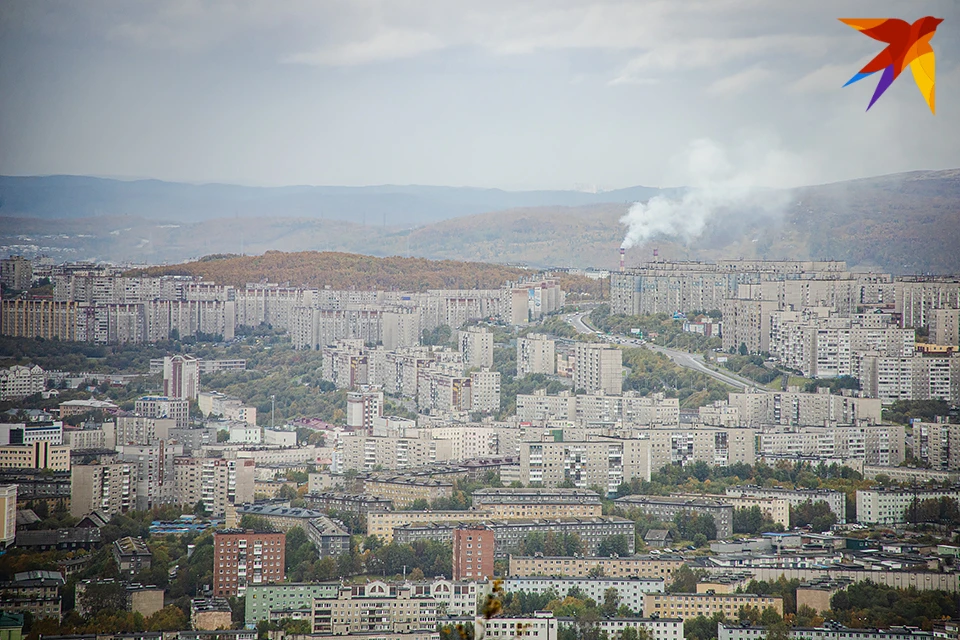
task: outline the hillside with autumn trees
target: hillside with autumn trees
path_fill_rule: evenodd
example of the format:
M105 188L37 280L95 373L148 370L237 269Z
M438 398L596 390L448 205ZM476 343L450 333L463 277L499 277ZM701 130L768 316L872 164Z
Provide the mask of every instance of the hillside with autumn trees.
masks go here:
M176 265L151 267L129 272L130 274L159 275L189 275L226 285L243 286L247 283L267 282L315 288L371 290L405 290L498 288L506 282L532 276L537 272L526 269L495 264L392 256L381 258L349 253L308 251L300 252L268 251L259 256L213 255L196 261ZM559 272L556 276L565 290L574 293L600 294L600 284L583 277Z

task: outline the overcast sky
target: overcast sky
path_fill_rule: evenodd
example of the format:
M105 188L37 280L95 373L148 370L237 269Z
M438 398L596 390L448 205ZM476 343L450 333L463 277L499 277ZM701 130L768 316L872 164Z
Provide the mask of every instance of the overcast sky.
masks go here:
M686 151L709 141L731 173L750 172L750 182L787 186L912 170L960 167L960 4L955 0L809 0L685 0L604 2L599 0L246 1L196 2L188 0L48 2L44 0L1 0L0 5L0 174L61 173L263 185L312 184L425 184L520 188L607 188L693 184L716 172L713 167L695 167ZM897 17L911 21L926 15L946 18L932 42L937 56L937 115L932 115L907 71L867 114L876 76L841 90L843 83L885 46L838 22L837 17Z

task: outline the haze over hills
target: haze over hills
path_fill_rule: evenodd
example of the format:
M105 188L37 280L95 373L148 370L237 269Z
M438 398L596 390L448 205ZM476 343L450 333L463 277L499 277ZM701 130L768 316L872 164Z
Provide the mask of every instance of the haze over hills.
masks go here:
M635 199L630 190L593 194L574 192L523 192L425 187L313 188L266 189L292 196L255 198L256 188L215 186L209 191L189 185L172 185L186 193L245 193L251 211L269 200L270 213L215 217L231 200L214 198L213 213L185 220L184 209L168 210L144 197L125 200L125 212L92 217L88 214L95 198L82 199L75 209L69 204L78 192L56 188L58 181L85 183L86 179L4 179L0 184L42 184L36 204L27 206L28 189L0 189L1 211L11 215L16 207L33 213L0 219L0 253L46 254L61 260L85 259L137 263L172 263L216 253L260 254L269 251L338 251L379 256L402 255L540 266L615 267L626 227L619 222L634 200L658 191L638 186ZM782 204L774 211L719 209L707 220L702 234L692 239L658 236L627 252L628 264L651 258L654 246L663 258L701 259L736 258L833 258L846 260L853 266L876 268L895 273L960 273L960 170L900 174L782 191ZM292 204L303 194L298 189L327 189L344 197L343 219L304 214ZM429 222L394 224L399 219L433 220ZM95 179L90 184L137 184Z

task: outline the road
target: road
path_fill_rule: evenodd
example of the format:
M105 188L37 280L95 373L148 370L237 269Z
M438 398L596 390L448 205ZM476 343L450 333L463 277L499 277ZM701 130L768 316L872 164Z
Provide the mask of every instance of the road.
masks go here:
M563 319L581 333L588 333L596 335L602 340L628 346L645 346L650 349L664 354L679 366L695 370L719 381L741 390L758 385L754 382L736 375L717 371L706 366L701 355L655 345L624 336L618 336L620 342L615 341L604 335L598 333L584 322L585 312L565 315Z

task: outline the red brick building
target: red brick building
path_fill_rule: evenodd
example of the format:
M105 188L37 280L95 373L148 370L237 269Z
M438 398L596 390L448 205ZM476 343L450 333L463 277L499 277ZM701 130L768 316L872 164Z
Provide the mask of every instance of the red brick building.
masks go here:
M226 597L243 595L247 586L281 582L285 579L284 565L285 559L285 533L258 533L253 531L231 530L214 533L213 591L215 597Z
M464 527L453 530L453 551L452 564L453 580L479 580L483 578L492 578L494 573L494 555L495 543L493 530L482 527Z

